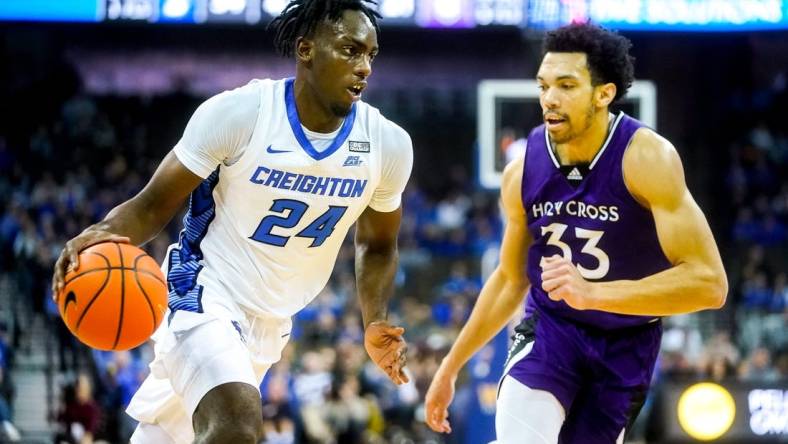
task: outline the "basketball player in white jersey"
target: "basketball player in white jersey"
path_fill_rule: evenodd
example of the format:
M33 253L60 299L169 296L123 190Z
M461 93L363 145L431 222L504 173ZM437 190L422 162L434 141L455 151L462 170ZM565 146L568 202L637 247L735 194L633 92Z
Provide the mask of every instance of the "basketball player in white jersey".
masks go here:
M175 148L166 156L146 187L135 197L113 209L106 218L67 243L56 266L53 284L56 294L69 267L78 267L77 253L88 246L105 240L143 244L157 235L189 197L189 209L178 244L171 246L163 266L170 290L168 317L154 336L156 354L150 373L126 411L140 422L131 440L133 444L196 443L254 444L261 438L262 418L259 385L267 369L278 360L291 330L291 316L308 304L327 283L341 245L350 227L356 222L356 276L365 333L365 346L372 359L397 385L406 382L404 329L386 323L388 300L397 263L397 237L401 216L400 198L412 168L412 143L407 133L360 99L377 52L377 15L364 0L293 0L272 24L277 49L285 55L295 55L297 66L295 79L255 81L207 100L195 112Z

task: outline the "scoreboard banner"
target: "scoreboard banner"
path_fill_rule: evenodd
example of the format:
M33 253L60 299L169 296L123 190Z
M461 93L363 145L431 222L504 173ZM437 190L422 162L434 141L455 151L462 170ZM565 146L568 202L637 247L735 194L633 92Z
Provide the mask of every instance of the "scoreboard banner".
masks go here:
M589 20L615 29L654 31L724 31L788 29L788 0L378 0L377 10L383 17L384 26L410 26L430 28L472 28L490 26L514 26L536 30L550 29L572 22ZM0 5L0 21L110 22L125 21L152 23L232 23L252 25L267 22L286 6L288 0L1 0Z

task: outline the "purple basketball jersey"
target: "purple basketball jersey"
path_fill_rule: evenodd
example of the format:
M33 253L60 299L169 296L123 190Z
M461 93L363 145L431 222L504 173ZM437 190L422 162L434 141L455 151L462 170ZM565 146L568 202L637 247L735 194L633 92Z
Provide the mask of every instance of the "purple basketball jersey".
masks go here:
M542 288L540 260L556 254L571 258L583 277L590 281L636 280L671 267L660 246L652 213L636 201L629 192L624 182L622 164L623 155L634 133L644 125L621 112L616 117L608 138L591 163L585 178L577 168L565 176L550 146L544 125L535 128L528 137L522 185L522 197L530 232L534 241L528 253L527 273L532 285L526 308L527 313L539 310L594 327L609 330L647 323L655 317L623 315L593 310L575 310L562 301L552 301ZM570 178L577 183L576 187L569 183Z

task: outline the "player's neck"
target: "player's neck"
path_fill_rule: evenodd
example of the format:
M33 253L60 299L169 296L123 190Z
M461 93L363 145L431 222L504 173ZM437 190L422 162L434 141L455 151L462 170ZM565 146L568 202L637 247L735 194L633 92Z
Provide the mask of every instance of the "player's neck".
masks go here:
M338 129L343 122L343 118L339 117L320 101L314 91L307 82L297 77L294 82L293 89L299 119L301 124L309 130L320 133L330 133Z
M562 165L570 165L586 163L590 163L601 148L608 135L615 117L614 115L608 112L599 112L592 118L594 119L590 127L581 134L567 142L558 144L553 143L553 149Z

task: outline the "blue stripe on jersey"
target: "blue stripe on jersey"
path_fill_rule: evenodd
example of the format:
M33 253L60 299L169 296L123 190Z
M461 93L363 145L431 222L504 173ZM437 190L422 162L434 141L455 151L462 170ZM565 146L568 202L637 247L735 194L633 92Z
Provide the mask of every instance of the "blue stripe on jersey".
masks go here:
M296 106L293 88L294 79L290 78L285 81L285 99L287 111L287 117L294 135L305 152L311 156L314 160L321 160L329 156L338 150L343 144L349 135L354 125L356 112L356 107L355 103L352 104L350 112L346 117L340 130L336 137L328 148L321 152L317 151L312 145L303 131Z
M184 218L184 227L180 234L179 245L171 251L169 258L167 279L169 291L168 305L172 311L182 310L203 313L201 301L203 287L197 284L197 276L203 267L200 263L203 257L200 245L208 230L209 225L215 216L215 203L212 193L219 180L219 166L215 171L208 177L191 193L189 209Z

